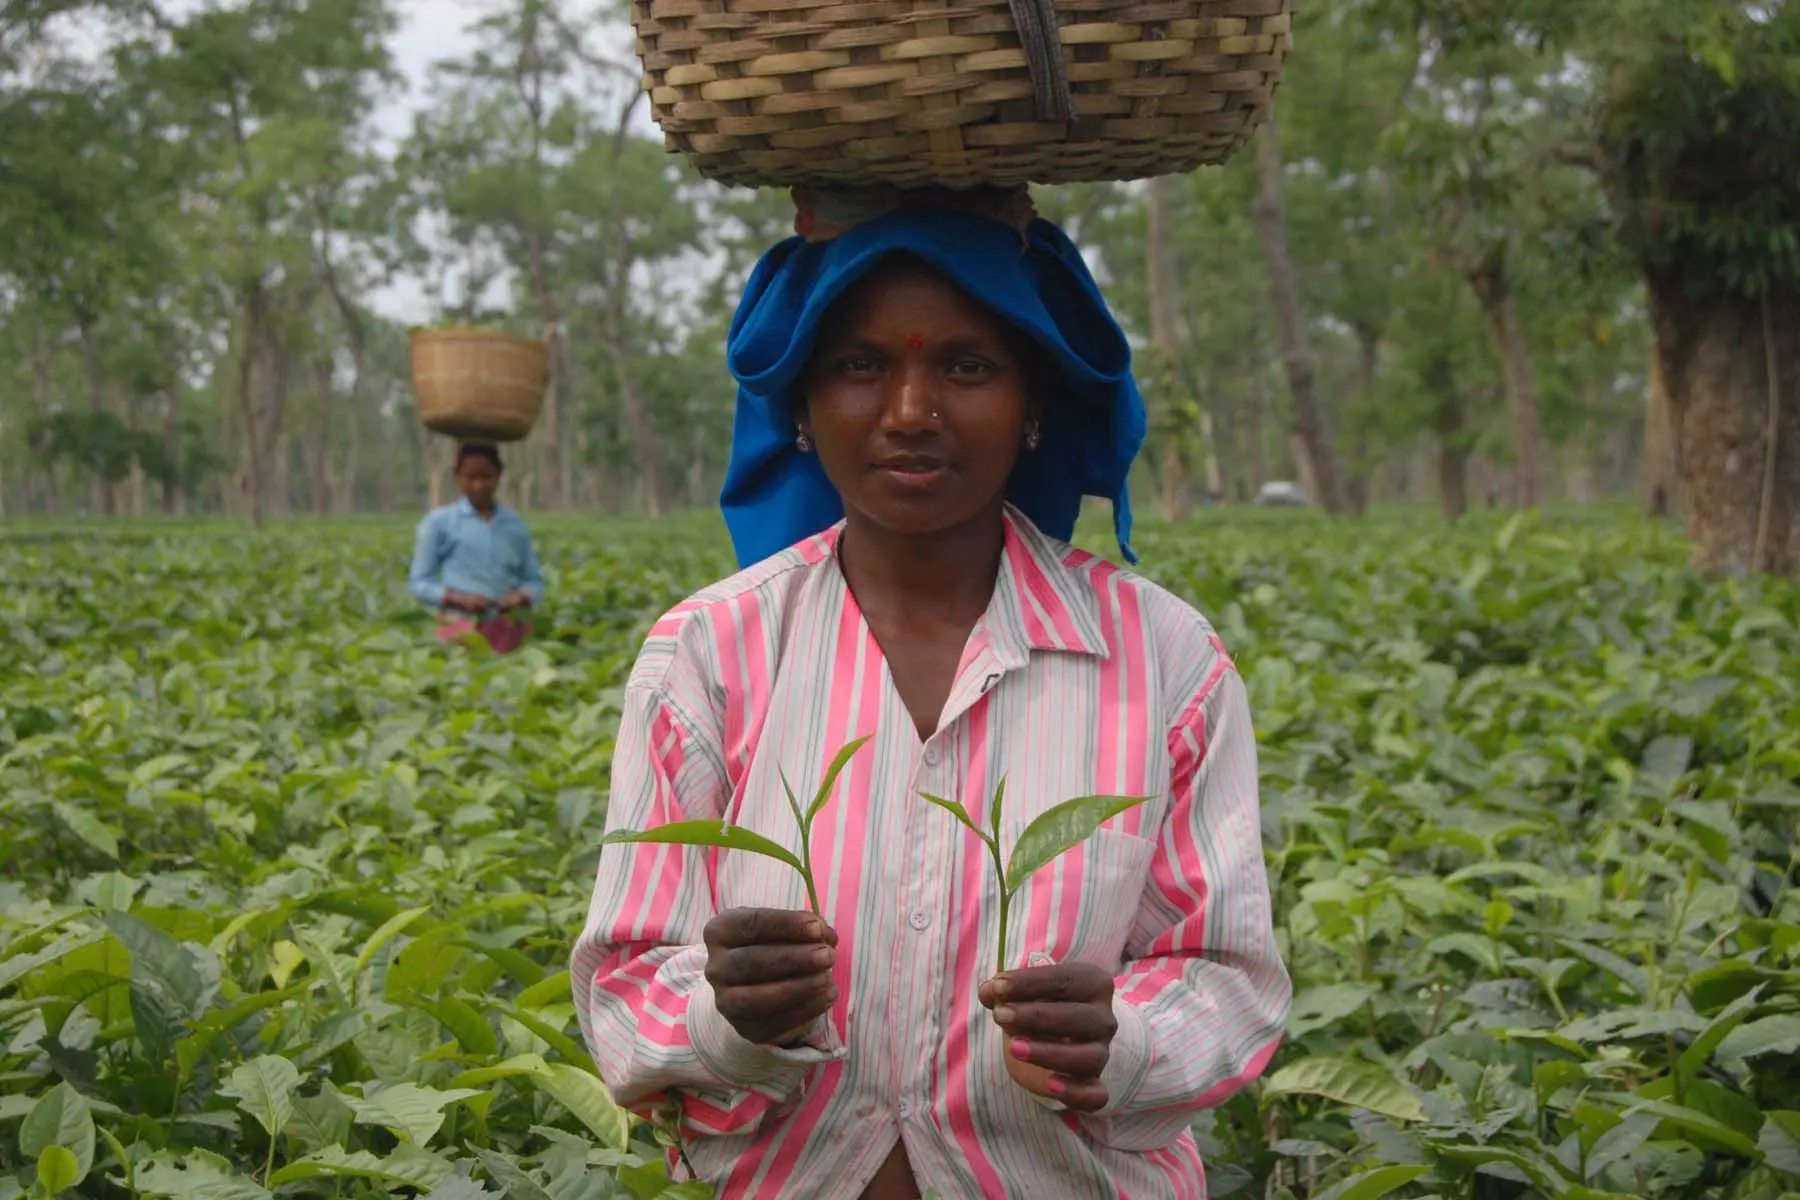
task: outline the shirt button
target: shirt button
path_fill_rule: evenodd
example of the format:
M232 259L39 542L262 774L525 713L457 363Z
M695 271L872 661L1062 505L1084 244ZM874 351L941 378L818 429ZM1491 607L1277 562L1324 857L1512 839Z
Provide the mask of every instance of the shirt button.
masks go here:
M910 1100L902 1099L899 1103L898 1109L900 1117L904 1119L910 1118L912 1114L912 1105Z
M908 922L915 931L923 931L930 925L929 917L924 911L915 909L909 915Z
M935 767L938 763L940 759L940 752L936 744L932 743L927 745L924 749L923 756L923 760L926 765L930 767Z

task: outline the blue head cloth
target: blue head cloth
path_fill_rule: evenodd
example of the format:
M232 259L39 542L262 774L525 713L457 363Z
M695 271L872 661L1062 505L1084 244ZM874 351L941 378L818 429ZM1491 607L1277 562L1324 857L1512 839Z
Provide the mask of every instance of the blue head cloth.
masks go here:
M1112 501L1116 536L1124 557L1133 563L1127 476L1147 430L1144 404L1131 372L1129 346L1077 249L1055 224L1034 218L1023 233L989 217L953 210L895 211L852 228L827 243L792 237L773 247L755 267L729 329L727 365L739 384L732 449L720 503L741 565L746 567L830 527L843 517L842 501L815 456L798 450L792 400L811 356L820 322L838 299L885 256L902 252L918 257L1042 346L1062 379L1060 394L1043 407L1039 448L1021 455L1008 485L1008 498L1047 535L1070 541L1084 494Z

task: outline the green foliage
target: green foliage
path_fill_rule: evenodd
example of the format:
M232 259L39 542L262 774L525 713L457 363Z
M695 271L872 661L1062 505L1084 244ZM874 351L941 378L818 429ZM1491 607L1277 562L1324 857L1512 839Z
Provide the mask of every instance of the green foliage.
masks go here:
M471 656L438 648L397 580L410 535L405 524L359 523L251 537L206 524L27 529L0 536L0 864L0 1194L124 1196L704 1196L669 1186L655 1134L612 1105L575 1030L566 961L590 894L623 681L642 636L671 601L732 569L724 533L709 519L651 525L544 520L535 525L552 586L540 637L512 656ZM1198 1122L1214 1195L1746 1199L1800 1191L1800 911L1795 844L1800 810L1800 595L1790 585L1701 582L1659 528L1592 514L1422 536L1415 514L1376 515L1347 532L1299 513L1248 513L1176 530L1147 523L1136 540L1151 573L1210 613L1248 681L1259 739L1267 847L1279 932L1299 990L1288 1041L1265 1078Z
M1767 289L1800 285L1800 205L1795 186L1800 170L1800 18L1792 5L1724 5L1696 0L1635 0L1621 5L1616 27L1630 35L1598 42L1591 49L1606 84L1598 120L1599 162L1618 204L1625 246L1646 267L1678 278L1692 295L1758 296Z

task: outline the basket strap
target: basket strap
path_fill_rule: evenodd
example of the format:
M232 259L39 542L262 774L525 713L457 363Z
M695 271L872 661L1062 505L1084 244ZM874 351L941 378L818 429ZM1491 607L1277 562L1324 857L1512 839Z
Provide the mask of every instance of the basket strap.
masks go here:
M1037 114L1041 120L1069 123L1074 117L1074 102L1062 50L1054 0L1009 0L1009 5L1027 60Z

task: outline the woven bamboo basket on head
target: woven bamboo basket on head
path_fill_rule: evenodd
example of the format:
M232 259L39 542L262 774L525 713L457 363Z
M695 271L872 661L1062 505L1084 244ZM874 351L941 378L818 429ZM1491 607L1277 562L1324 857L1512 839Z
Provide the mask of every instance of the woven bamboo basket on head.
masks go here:
M1290 45L1290 0L632 0L631 10L653 112L671 150L687 155L708 178L739 185L944 184L955 187L1134 179L1176 173L1223 161L1251 135L1266 110Z
M484 329L457 327L413 331L409 339L412 371L420 419L428 429L460 440L507 442L523 439L535 424L549 378L549 343Z

